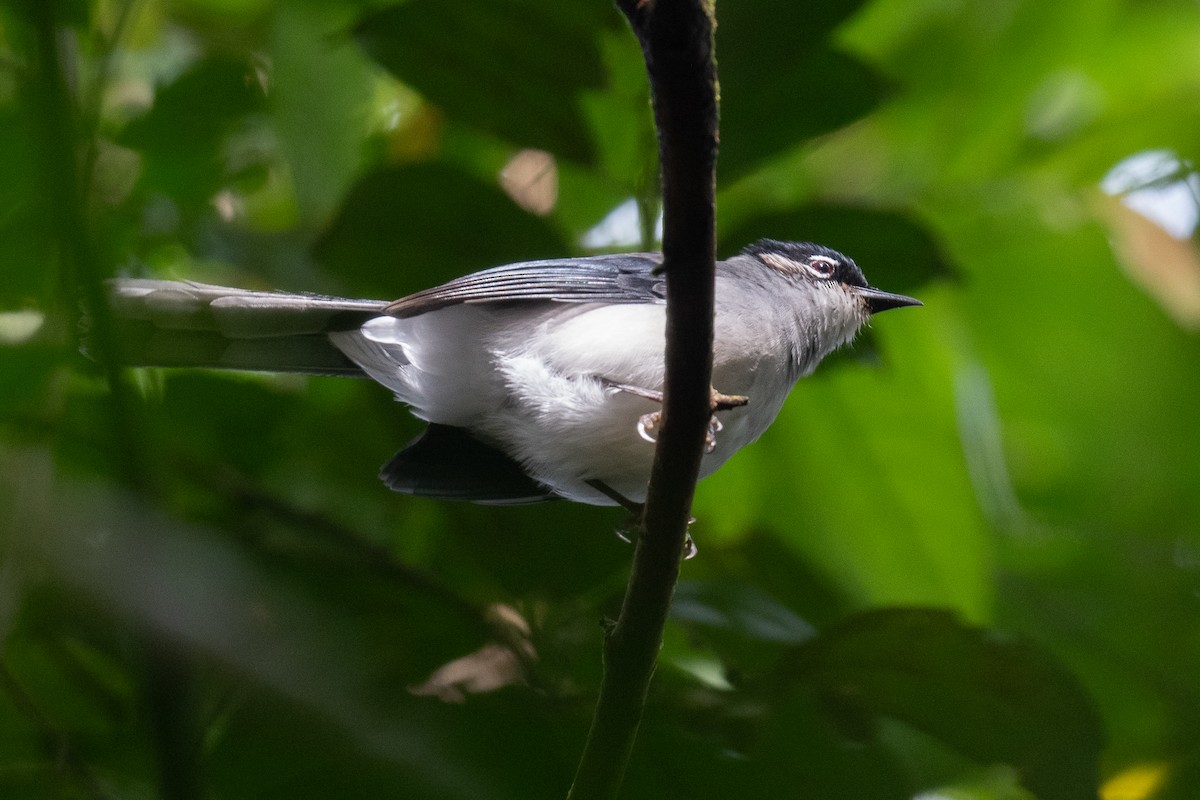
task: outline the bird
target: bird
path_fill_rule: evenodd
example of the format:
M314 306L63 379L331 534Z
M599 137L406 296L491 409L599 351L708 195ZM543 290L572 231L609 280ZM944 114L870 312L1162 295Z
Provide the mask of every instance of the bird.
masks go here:
M635 509L645 500L663 396L666 292L662 253L626 253L522 262L486 269L393 301L350 299L313 294L231 288L186 281L118 277L108 284L109 306L120 337L122 361L132 366L189 367L367 377L386 387L428 427L381 468L380 477L390 489L404 494L496 504L528 503L560 498L593 505L621 505ZM774 421L793 387L834 350L852 341L873 315L889 309L922 305L918 299L873 288L853 259L820 244L762 239L716 265L711 417L699 477L711 475L737 451L760 437Z

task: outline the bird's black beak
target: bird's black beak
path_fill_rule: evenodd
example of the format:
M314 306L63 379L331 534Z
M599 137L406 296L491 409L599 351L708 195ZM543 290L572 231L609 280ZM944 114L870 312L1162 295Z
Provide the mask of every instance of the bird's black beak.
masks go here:
M911 306L922 306L923 304L920 300L907 296L888 292L871 287L855 287L854 291L866 300L870 313L875 314L890 309Z

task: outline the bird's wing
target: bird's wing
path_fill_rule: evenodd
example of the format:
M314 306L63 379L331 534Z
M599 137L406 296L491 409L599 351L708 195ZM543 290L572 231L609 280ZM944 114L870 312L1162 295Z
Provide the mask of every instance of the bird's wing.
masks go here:
M547 301L577 303L664 303L665 289L663 278L653 271L662 263L662 254L621 254L574 259L524 262L484 270L396 300L384 309L384 313L403 318L462 303L483 303L525 301Z
M396 492L440 499L466 500L484 504L524 504L556 499L554 491L531 478L517 462L496 448L482 442L462 428L431 423L424 432L393 457L380 471L380 477L387 486Z

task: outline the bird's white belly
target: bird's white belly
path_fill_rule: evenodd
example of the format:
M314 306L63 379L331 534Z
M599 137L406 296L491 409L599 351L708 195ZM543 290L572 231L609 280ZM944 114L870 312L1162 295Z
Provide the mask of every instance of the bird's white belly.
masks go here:
M509 400L480 423L483 434L504 444L535 478L569 499L597 504L612 502L588 482L597 480L630 501L643 502L656 446L638 431L642 416L661 410L658 402L618 388L614 383L652 391L662 391L665 311L661 305L601 306L552 323L552 335L526 337L499 350L494 361L506 384ZM778 371L758 362L719 362L714 369L714 385L723 393L748 395L750 406L717 413L723 427L716 435L716 448L702 459L701 477L711 474L739 449L759 436L774 419L785 394L776 387Z
M638 433L639 418L660 409L658 402L621 390L614 383L657 392L662 386L665 309L660 305L632 304L575 308L542 320L543 331L499 335L493 345L493 363L506 385L508 400L479 421L481 433L501 443L538 479L569 499L609 505L612 501L587 482L599 481L628 499L639 502L644 498L655 446Z
M407 319L377 318L358 331L331 336L337 345L425 420L465 428L502 448L535 478L570 500L610 506L615 501L589 484L597 480L630 501L644 502L656 445L639 433L639 420L661 408L658 402L621 389L618 384L659 393L663 382L665 307L657 304L563 305L537 315L461 305ZM714 386L723 393L748 395L750 406L717 412L723 427L716 435L716 447L701 463L701 477L711 474L741 447L757 438L775 418L787 390L779 391L780 368L745 348L734 348L745 357L714 363Z

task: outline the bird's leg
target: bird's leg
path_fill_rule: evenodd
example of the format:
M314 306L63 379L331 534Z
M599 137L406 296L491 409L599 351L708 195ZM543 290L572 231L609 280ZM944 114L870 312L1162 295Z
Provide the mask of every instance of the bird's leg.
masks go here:
M612 381L605 379L601 379L606 386L621 392L645 398L661 404L663 401L663 395L661 391L644 388Z
M644 504L633 501L627 498L623 495L610 487L603 481L593 479L585 481L587 484L618 504L630 512L634 520L639 522L644 511Z
M750 401L749 396L737 395L727 395L711 388L711 408L713 412L717 411L728 410L748 405Z
M715 415L716 412L744 406L749 403L749 397L740 395L727 395L710 387L710 409L712 413L705 438L705 453L712 453L716 446L716 435L723 429L723 425ZM637 429L640 436L648 442L656 442L655 430L661 421L661 411L655 411L641 416L637 424ZM664 401L662 392L610 381L606 381L607 385L616 390L652 400L660 404Z
M601 480L586 480L587 484L611 499L630 512L631 516L618 526L615 532L618 538L628 543L632 543L641 527L645 509L645 505L631 500L610 487ZM694 557L698 550L689 532L685 538L683 559L687 560ZM694 523L696 518L689 518L688 525Z

